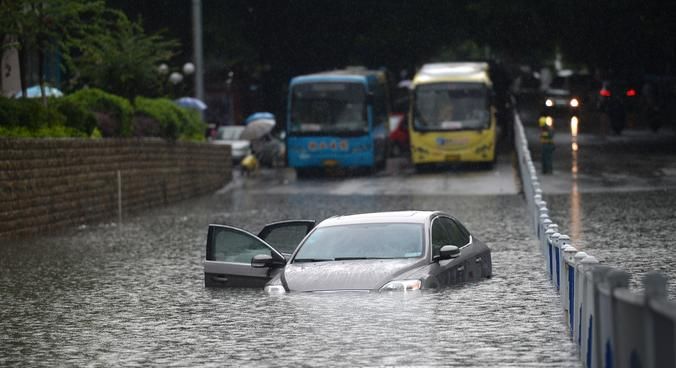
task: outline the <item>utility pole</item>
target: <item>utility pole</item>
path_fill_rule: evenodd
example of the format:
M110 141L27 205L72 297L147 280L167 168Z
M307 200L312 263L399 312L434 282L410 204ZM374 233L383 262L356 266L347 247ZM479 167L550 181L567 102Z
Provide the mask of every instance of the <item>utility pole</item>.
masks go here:
M193 34L193 47L195 66L194 82L195 90L195 97L200 100L204 101L204 76L203 78L204 71L203 58L202 35L202 7L201 0L192 0Z

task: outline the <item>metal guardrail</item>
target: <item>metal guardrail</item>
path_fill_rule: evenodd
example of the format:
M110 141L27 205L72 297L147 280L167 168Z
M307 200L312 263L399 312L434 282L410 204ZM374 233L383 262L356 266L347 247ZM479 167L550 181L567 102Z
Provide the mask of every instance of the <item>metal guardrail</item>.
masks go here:
M540 249L545 259L545 265L551 281L559 293L571 339L576 343L583 366L589 368L613 367L676 368L676 303L667 299L667 278L658 272L648 272L643 280L645 292L639 293L629 290L628 283L631 276L624 271L600 264L596 258L583 252L578 252L567 235L561 234L558 226L550 219L535 166L531 157L524 129L518 113L515 113L514 121L515 141L521 180L533 229L539 241Z

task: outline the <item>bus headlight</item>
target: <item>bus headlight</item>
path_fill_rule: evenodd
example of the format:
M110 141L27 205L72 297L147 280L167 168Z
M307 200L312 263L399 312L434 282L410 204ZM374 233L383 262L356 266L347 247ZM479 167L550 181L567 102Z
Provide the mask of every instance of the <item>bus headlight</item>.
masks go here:
M573 107L577 107L579 106L579 102L576 98L572 98L570 101L570 106Z
M404 292L416 290L420 290L422 286L421 280L396 280L388 283L379 289L381 292L394 291L404 291Z
M545 105L548 107L552 107L554 104L553 100L552 100L548 98L547 100L546 98Z

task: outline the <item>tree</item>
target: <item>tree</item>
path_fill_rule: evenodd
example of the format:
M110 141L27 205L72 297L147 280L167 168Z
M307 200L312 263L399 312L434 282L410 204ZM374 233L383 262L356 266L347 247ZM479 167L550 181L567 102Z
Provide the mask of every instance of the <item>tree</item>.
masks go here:
M140 21L132 22L123 14L119 13L115 21L106 32L91 35L85 38L80 49L80 56L74 58L74 69L79 73L77 83L100 88L131 99L139 95L152 96L157 94L160 88L161 78L156 68L162 63L168 61L175 55L174 50L179 46L178 42L172 39L167 39L160 33L146 35Z
M29 52L36 52L38 57L38 74L44 105L47 101L44 91L44 62L46 54L56 51L61 51L68 57L68 50L81 44L81 40L104 29L106 8L104 1L98 0L1 0L0 7L0 24L5 34L15 39L19 52L20 75L23 94L26 97L26 61Z

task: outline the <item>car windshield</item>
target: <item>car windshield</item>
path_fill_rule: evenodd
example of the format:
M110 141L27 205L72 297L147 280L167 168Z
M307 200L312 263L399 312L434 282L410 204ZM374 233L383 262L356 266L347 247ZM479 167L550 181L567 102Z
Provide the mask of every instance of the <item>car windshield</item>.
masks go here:
M368 131L368 123L366 109L366 93L363 85L359 83L326 82L328 83L309 83L296 85L293 89L290 133L326 133L355 132L364 133Z
M405 258L417 258L423 256L423 228L422 224L400 223L375 223L373 224L360 224L336 226L320 228L313 232L303 244L295 257L293 262L327 261L357 259L382 259Z
M228 127L223 127L219 128L216 139L223 140L239 140L241 134L244 129L244 126L230 126Z
M489 127L490 119L489 96L488 89L481 83L435 83L418 86L415 91L415 128L422 131L429 130L437 131L442 130L484 129Z

